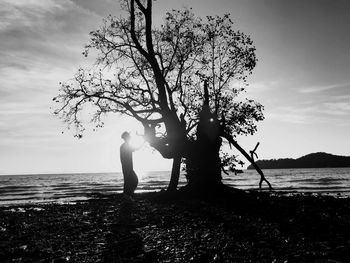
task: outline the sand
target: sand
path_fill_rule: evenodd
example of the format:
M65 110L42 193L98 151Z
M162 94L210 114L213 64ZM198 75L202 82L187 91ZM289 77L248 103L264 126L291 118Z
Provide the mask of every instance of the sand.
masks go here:
M90 200L73 204L50 204L4 207L0 208L0 262L7 262L350 262L350 198L341 198L300 194L288 196L273 195L265 193L252 193L244 195L235 195L212 199L171 197L164 197L161 193L136 194L132 200L125 199L122 195L96 196Z

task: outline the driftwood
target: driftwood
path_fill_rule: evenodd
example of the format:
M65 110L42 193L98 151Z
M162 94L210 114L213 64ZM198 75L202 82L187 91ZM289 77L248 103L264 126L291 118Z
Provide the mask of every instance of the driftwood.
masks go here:
M260 168L258 169L262 172L260 173L259 171L260 176L261 176L259 184L259 189L263 188L262 187L262 184L264 181L268 184L270 192L272 189L272 187L270 183L265 177L263 173ZM255 164L254 156L255 157L258 159L258 156L256 152L256 151L260 143L258 142L255 147L251 152L250 150L251 158Z
M268 184L270 192L272 189L272 187L269 181L265 178L264 174L260 168L256 163L254 159L254 155L255 156L257 157L256 150L259 145L259 143L258 142L254 149L255 150L250 151L250 155L242 148L232 136L226 133L225 132L222 136L228 141L230 145L234 146L253 166L260 175L259 189L261 190L262 188L262 184L264 181Z

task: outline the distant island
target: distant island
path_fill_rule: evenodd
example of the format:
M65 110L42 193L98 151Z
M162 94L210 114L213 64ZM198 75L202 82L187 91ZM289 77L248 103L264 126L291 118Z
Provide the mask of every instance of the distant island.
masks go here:
M316 153L312 153L301 157L296 159L289 158L279 159L263 160L259 160L256 162L261 169L276 169L299 168L319 168L342 167L350 167L350 157L346 156L340 156L322 152L318 152ZM251 165L246 169L253 169L255 168Z

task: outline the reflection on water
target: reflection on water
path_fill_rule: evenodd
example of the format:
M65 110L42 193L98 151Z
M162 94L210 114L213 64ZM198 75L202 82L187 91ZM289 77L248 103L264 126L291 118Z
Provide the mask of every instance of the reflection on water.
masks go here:
M99 174L60 174L38 175L16 175L0 176L0 205L5 205L18 203L47 202L61 202L87 199L92 193L101 193L108 194L121 192L123 186L122 173L101 173ZM339 194L350 196L350 168L323 168L321 169L273 169L264 170L266 177L272 184L275 191L289 191ZM138 173L140 180L139 185L136 192L140 192L157 191L166 188L170 177L170 172L150 172L146 173ZM255 170L249 170L237 175L231 174L228 176L224 175L223 179L224 183L241 189L257 189L260 177ZM183 185L187 182L183 174L180 178L179 186Z

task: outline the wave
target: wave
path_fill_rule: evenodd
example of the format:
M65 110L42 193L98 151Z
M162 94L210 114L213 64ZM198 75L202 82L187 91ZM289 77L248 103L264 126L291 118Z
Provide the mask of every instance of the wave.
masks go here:
M85 200L96 194L108 194L121 193L123 188L122 173L99 173L97 174L65 174L0 176L0 205L51 202L67 202L79 200ZM264 170L265 176L271 183L275 191L290 192L303 192L340 194L350 196L350 169L326 168L328 169L297 169L275 170ZM170 177L169 172L151 172L147 173L139 174L139 183L136 193L158 191L167 187ZM232 174L223 176L223 182L228 185L246 190L257 190L260 177L254 170L249 170L237 175ZM186 179L183 173L180 177L179 187L186 184Z

